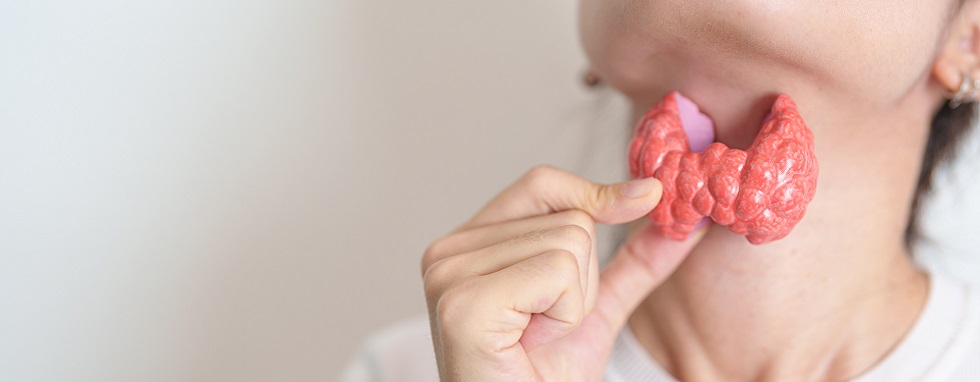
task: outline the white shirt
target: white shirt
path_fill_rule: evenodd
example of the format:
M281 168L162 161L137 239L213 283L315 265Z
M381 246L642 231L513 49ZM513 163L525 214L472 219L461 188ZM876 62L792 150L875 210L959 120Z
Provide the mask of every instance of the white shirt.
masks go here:
M925 307L911 330L893 351L872 369L854 380L858 382L937 381L980 381L980 296L974 287L954 281L934 271L930 278L930 289ZM341 377L341 382L404 382L439 381L427 320L423 317L394 325L371 337ZM612 351L604 378L605 382L677 382L641 347L627 326L620 334Z

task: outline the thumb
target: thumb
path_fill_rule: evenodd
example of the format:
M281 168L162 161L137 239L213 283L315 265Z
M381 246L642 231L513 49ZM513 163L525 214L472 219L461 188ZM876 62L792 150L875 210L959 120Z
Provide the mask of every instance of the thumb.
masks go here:
M516 182L499 194L469 221L456 230L467 229L485 225L574 209L578 209L587 213L599 223L618 224L634 220L650 212L658 203L662 194L662 186L659 180L652 178L647 178L609 185L594 183L569 172L549 166L540 166L531 170Z
M705 235L708 229L706 226L692 233L686 240L680 241L671 239L661 234L653 224L647 223L630 236L601 273L595 312L604 317L609 326L610 334L614 337L623 327L631 314L648 295L668 278Z
M585 193L580 208L590 214L598 223L611 224L621 224L635 220L649 213L660 201L662 194L662 185L659 179L647 178L636 179L626 182L611 185L593 184L590 192Z

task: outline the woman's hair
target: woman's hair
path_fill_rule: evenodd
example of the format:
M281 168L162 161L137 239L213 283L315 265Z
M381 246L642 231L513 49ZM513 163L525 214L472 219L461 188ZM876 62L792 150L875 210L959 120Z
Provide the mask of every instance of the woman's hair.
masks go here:
M934 173L937 167L954 158L960 140L973 126L977 111L975 103L965 104L957 108L952 108L947 101L934 117L931 126L916 190L912 203L911 214L905 230L905 243L910 252L914 243L923 238L919 229L919 217L924 198L932 191Z

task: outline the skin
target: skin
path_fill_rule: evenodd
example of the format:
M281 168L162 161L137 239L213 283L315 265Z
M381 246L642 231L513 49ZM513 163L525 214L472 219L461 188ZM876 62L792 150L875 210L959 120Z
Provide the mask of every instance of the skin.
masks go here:
M581 38L595 74L633 101L637 116L674 88L693 99L715 122L718 141L740 149L749 146L777 92L790 93L814 134L820 171L817 193L804 218L786 239L757 247L722 227L710 226L682 243L651 233L642 219L602 273L596 267L594 223L621 224L643 216L659 202L659 182L652 179L608 186L595 184L551 167L537 167L502 192L471 220L432 245L423 257L424 279L436 354L443 381L526 380L599 381L616 334L627 324L653 358L680 380L840 380L856 377L880 362L913 326L928 296L928 276L914 265L902 241L931 119L951 90L958 89L963 72L980 79L980 6L977 1L786 1L581 0Z

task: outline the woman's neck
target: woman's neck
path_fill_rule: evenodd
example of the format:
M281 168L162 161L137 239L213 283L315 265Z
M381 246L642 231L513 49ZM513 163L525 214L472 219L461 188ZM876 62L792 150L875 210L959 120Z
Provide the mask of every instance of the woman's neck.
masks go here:
M911 327L925 300L927 283L924 275L913 266L902 251L872 247L830 246L818 249L784 246L784 252L739 250L728 244L731 235L714 229L667 283L650 296L630 321L634 333L657 360L681 380L838 380L854 377L879 361Z
M840 126L841 121L819 120L817 127L838 123L833 128L814 130L820 171L817 194L802 222L784 240L757 246L719 226L714 226L666 284L657 289L635 313L629 324L640 343L672 374L684 380L837 380L855 377L879 362L911 328L924 304L928 289L927 277L912 262L902 240L922 156L928 119L924 116L896 115L885 118L862 118Z

